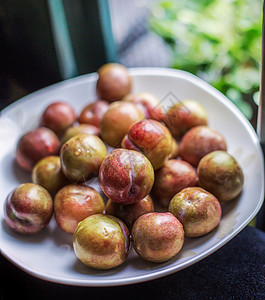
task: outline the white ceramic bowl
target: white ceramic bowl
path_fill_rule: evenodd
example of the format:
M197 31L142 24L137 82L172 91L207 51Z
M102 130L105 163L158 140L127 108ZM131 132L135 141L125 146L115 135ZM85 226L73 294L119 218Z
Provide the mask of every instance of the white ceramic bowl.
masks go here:
M53 219L47 229L34 236L23 236L12 231L4 222L3 207L7 194L19 184L30 181L30 175L21 170L14 161L15 149L18 138L27 131L37 126L40 115L49 104L57 100L61 100L71 103L78 113L87 104L97 99L95 89L97 74L89 74L56 84L26 96L3 110L0 120L0 135L1 139L0 156L0 180L1 184L0 195L1 208L0 212L1 224L1 249L4 256L20 268L34 276L50 281L67 284L85 286L110 286L136 283L153 279L173 273L189 266L208 256L229 241L245 227L254 217L262 205L264 193L264 180L263 157L258 138L250 124L233 104L223 95L215 89L200 79L186 72L171 69L151 68L135 68L130 70L133 80L133 92L139 92L146 91L155 94L161 101L165 110L176 101L189 98L199 101L206 109L209 119L209 126L213 127L225 136L228 146L228 152L236 158L242 167L245 177L244 189L239 199L226 204L223 208L223 215L219 226L213 232L200 238L186 239L183 248L178 255L166 263L156 264L143 261L132 249L126 262L113 270L105 271L92 270L77 260L72 247L72 236L63 232L58 228ZM98 182L94 180L91 184L99 190Z

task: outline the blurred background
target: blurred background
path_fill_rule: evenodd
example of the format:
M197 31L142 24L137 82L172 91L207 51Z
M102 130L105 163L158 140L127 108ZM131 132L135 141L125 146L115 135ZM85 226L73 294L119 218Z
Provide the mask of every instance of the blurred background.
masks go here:
M128 67L167 67L180 69L193 73L208 82L227 96L242 112L256 129L257 108L259 96L262 25L262 0L166 0L72 0L0 0L0 109L29 93L56 82L94 71L102 64L108 62L118 62Z

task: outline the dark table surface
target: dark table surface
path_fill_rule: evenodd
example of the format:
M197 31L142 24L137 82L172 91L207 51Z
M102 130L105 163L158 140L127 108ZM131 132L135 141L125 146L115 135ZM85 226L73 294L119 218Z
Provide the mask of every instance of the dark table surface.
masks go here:
M19 299L106 299L107 296L113 299L227 299L265 299L265 233L258 229L248 226L243 230L237 236L220 249L211 255L197 263L185 269L168 276L154 280L137 284L125 286L107 287L81 287L58 284L38 279L29 275L15 266L1 255L0 270L1 274L0 299L7 300L16 299L19 294Z

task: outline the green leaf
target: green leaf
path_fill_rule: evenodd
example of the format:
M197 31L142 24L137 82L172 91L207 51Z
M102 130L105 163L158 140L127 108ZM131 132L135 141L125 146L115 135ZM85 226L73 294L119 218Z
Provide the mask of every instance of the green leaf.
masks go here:
M152 15L150 19L150 29L157 33L172 49L173 67L191 72L207 81L225 94L228 93L229 97L249 119L252 115L251 105L243 100L243 95L253 95L259 87L260 79L261 42L262 34L262 2L259 0L191 0L187 1L179 0L167 0L159 3L154 7Z

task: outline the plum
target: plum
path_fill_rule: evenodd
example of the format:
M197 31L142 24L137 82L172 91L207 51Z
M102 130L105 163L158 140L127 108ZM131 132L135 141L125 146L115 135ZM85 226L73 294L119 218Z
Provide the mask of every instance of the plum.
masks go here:
M162 213L155 212L151 212L143 215L138 218L135 222L132 229L132 240L133 246L138 255L144 259L152 262L159 263L166 262L179 253L183 245L184 241L184 233L182 224L179 221L174 215L168 212Z
M201 104L194 100L187 99L182 101L178 102L171 107L166 113L163 120L166 125L169 129L173 137L179 140L187 131L193 127L201 125L207 125L208 121L207 114L204 108Z
M103 116L107 110L109 105L107 101L102 100L98 100L91 103L84 107L80 114L78 118L78 122L81 124L89 124L98 127L100 126L100 122Z
M99 172L99 181L102 189L106 196L115 202L126 205L127 204L132 204L138 202L148 195L153 185L154 179L154 170L149 160L142 154L136 151L124 149L116 149L109 153L102 163Z
M136 203L127 205L124 205L114 202L110 199L108 201L106 205L105 212L107 214L112 215L120 219L125 223L129 230L131 230L134 223L137 218L146 213L152 212L154 211L154 207L153 202L150 196L148 194L145 198Z
M171 157L170 155L169 159L174 159L178 158L179 154L179 145L175 138L172 138L172 148Z
M129 251L130 242L128 229L122 221L113 216L101 214L96 214L88 217L79 223L75 233L74 231L73 245L75 253L78 259L88 266L95 269L110 269L121 265L127 258Z
M60 142L56 134L51 130L45 127L41 127L26 133L19 140L17 144L16 151L16 160L21 167L27 171L32 171L33 167L38 161L44 157L48 156L57 155L59 152L60 146Z
M107 154L107 150L105 145L102 140L98 137L94 135L83 134L79 134L71 138L62 146L60 154L62 169L63 173L68 179L74 182L83 182L93 177L98 175L99 168L103 160Z
M214 129L207 126L197 126L192 128L187 132L185 134L182 139L180 143L179 152L180 157L184 160L190 163L190 164L196 168L201 158L212 151L221 150L227 151L227 146L225 138L219 132Z
M155 170L159 169L170 157L172 153L172 137L170 131L161 123L157 121L149 119L150 120L145 119L136 123L132 125L128 133L124 138L121 145L124 148L138 151L144 154L150 161L154 169Z
M198 237L206 234L210 232L217 227L220 221L222 212L220 204L216 197L207 191L199 187L189 187L182 190L173 197L171 201L169 207L169 211L182 223L186 237Z
M41 117L40 124L40 126L46 127L50 129L56 133L58 135L62 134L65 130L75 122L76 118L76 114L74 110L71 105L65 102L59 101L55 102L54 102L47 107L43 113Z
M77 184L69 184L58 191L55 197L54 202L54 213L55 219L59 227L64 231L68 233L74 233L77 227L78 223L87 217L91 215L96 214L103 213L105 206L103 199L97 191L91 187L83 185Z
M130 128L134 123L144 119L144 115L140 109L134 104L129 102L123 101L115 102L110 105L107 111L104 115L101 121L100 126L100 131L102 139L109 145L113 147L120 147L121 142L124 137L128 132Z
M146 119L153 119L158 121L162 121L163 113L162 108L158 99L153 94L146 92L140 92L142 93L133 94L129 94L122 99L124 101L128 101L134 103L142 110L144 114Z
M152 194L155 198L162 207L168 207L169 203L173 196L185 188L190 187L197 185L197 176L196 172L192 166L188 163L181 160L173 159L169 160L156 172L154 185L152 190Z
M9 227L15 231L22 234L35 234L45 228L49 223L52 216L53 210L53 202L51 196L47 190L40 186L36 184L32 183L23 183L15 188L8 196L5 202L5 219Z
M240 165L234 157L225 151L218 150L210 153L205 156L200 160L197 171L200 186L216 196L219 201L228 201L232 200L238 196L241 192L243 188L244 180L244 175Z
M98 72L98 78L96 86L96 90L99 97L100 98L111 102L120 100L124 97L131 92L132 84L132 80L126 67L116 63L107 63L99 68L97 72Z
M68 180L63 173L61 169L60 157L58 156L47 156L37 162L32 171L32 179L33 183L37 184L43 187L48 190L49 193L53 196L55 195L58 190L70 182Z
M74 136L80 134L90 134L99 136L99 128L93 125L87 124L79 124L81 125L73 126L69 127L65 132L61 140L62 145L63 144L68 140Z

